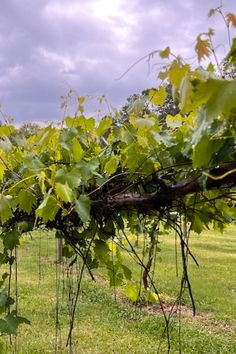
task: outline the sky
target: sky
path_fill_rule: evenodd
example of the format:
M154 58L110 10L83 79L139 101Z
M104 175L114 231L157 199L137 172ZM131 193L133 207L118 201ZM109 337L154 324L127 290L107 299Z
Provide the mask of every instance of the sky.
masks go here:
M91 114L98 109L98 97L105 95L111 106L120 108L129 95L157 85L157 75L161 65L160 59L156 56L151 59L149 67L146 60L141 61L119 80L117 80L131 65L149 53L170 46L172 52L182 56L194 65L198 63L193 50L198 33L207 31L210 26L216 29L215 46L220 57L228 52L226 29L223 22L219 17L207 18L208 10L219 5L219 1L215 0L72 0L1 0L0 23L0 103L2 112L13 117L16 123L60 120L64 113L60 108L61 98L72 88L78 95L88 97L87 108ZM224 10L236 13L236 0L224 0Z

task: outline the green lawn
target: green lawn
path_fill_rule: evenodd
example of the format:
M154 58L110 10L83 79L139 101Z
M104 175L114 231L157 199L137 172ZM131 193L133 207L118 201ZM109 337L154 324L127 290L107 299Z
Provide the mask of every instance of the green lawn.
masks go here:
M76 271L68 278L66 268L62 266L56 267L55 258L56 242L52 234L47 235L45 231L40 239L39 233L35 233L32 240L29 236L24 236L24 241L18 252L18 300L19 314L24 316L31 320L31 326L21 325L17 338L12 337L12 346L6 336L0 338L0 349L2 353L69 353L65 346L69 327L68 304L68 287L75 291L76 287ZM190 310L184 311L181 326L182 334L181 338L182 352L187 354L194 353L236 353L236 227L231 227L222 234L211 232L206 232L201 235L191 235L191 249L201 265L198 269L191 259L189 265L190 276L197 307L197 315L195 319L191 315ZM100 273L99 281L95 284L87 277L83 282L79 305L76 315L76 320L74 332L74 353L115 353L119 354L136 353L156 353L163 333L164 322L162 317L150 309L138 308L123 301L122 288L118 292L118 301L114 301L114 291L108 287L104 272ZM167 298L174 298L178 291L180 276L176 277L174 242L174 237L170 235L160 237L160 247L162 252L158 253L155 275L155 280L159 290ZM173 322L171 336L172 353L179 353L178 322ZM58 314L60 325L56 346L56 296L58 296ZM139 271L135 263L127 258L127 262L133 271L133 276L139 277ZM166 353L166 342L162 339L160 353ZM185 304L190 307L190 301L185 294ZM13 283L12 288L13 295L15 291ZM179 273L181 268L179 259ZM55 292L58 286L60 291Z

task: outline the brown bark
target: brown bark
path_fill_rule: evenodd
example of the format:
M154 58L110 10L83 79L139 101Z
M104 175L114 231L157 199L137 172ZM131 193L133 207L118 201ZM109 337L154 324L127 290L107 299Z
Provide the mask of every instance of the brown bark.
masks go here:
M210 174L215 178L208 177L204 187L200 184L199 178L185 180L173 185L166 185L165 190L158 188L157 192L139 194L137 193L124 193L98 200L92 200L92 209L95 213L100 212L108 213L113 211L115 212L124 209L132 208L132 209L149 211L160 210L171 205L175 201L189 194L197 193L205 190L220 189L224 187L232 187L236 185L236 170L231 164L230 168L216 169Z

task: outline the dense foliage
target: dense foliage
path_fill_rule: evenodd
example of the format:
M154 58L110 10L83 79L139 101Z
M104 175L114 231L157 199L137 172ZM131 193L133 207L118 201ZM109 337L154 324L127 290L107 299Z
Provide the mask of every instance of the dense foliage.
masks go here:
M188 244L189 230L199 233L204 229L210 227L221 230L236 217L236 151L235 147L236 115L236 80L229 77L223 79L217 67L210 63L206 69L202 67L193 68L179 57L172 58L170 48L159 52L161 59L168 60L159 76L164 81L158 88L149 90L148 97L150 105L163 106L167 95L165 82L171 85L174 100L179 102L179 114L167 115L164 120L160 120L155 110L146 111L139 100L129 113L128 120L122 125L116 123L116 118L107 115L97 123L95 118L84 116L84 97L78 97L78 109L73 117L66 116L60 124L50 124L25 139L13 139L15 128L12 124L3 124L0 128L0 174L1 184L0 207L1 236L3 244L0 260L1 265L14 263L14 250L19 244L22 233L41 227L56 230L56 237L64 239L64 255L70 257L75 253L82 258L81 277L85 267L93 278L93 269L99 266L106 266L112 287L121 284L124 280L131 281L132 273L123 263L122 248L127 246L136 256L139 263L144 269L144 292L149 299L158 298L158 290L152 282L149 273L152 263L153 249L156 245L158 232L172 228L179 234L183 259L183 272L182 285L186 283L191 298L191 288L188 278L186 256L191 253ZM14 334L19 323L28 321L9 309L14 302L6 288L10 272L4 272L1 282L0 307L2 313L8 308L8 313L0 322L0 331ZM145 229L150 239L150 262L145 265L139 257L126 232L139 233ZM210 54L209 41L199 36L196 48L199 60ZM236 38L226 59L229 66L234 68L236 57ZM127 296L135 302L140 294L129 282L127 288Z

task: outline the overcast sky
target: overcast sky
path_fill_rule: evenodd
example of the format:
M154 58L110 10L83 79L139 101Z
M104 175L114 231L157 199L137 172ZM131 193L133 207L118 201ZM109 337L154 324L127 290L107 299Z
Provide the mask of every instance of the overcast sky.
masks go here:
M137 60L146 54L157 49L164 49L168 44L172 51L194 62L192 49L197 35L200 31L205 31L210 27L214 27L218 34L216 38L216 45L223 44L219 49L220 53L228 51L226 31L222 21L219 17L207 19L207 14L210 8L218 6L220 1L213 0L56 0L1 0L0 23L0 102L4 113L11 115L17 123L27 121L60 120L63 114L60 108L60 96L66 94L71 87L81 95L88 95L95 98L104 94L113 106L120 106L130 94L138 92L146 88L156 85L157 65L148 73L148 67L145 61L137 65L120 80L115 80L123 73ZM236 12L236 0L224 0L225 10ZM95 107L95 99L89 101L91 112ZM152 60L151 65L161 63L157 57Z

